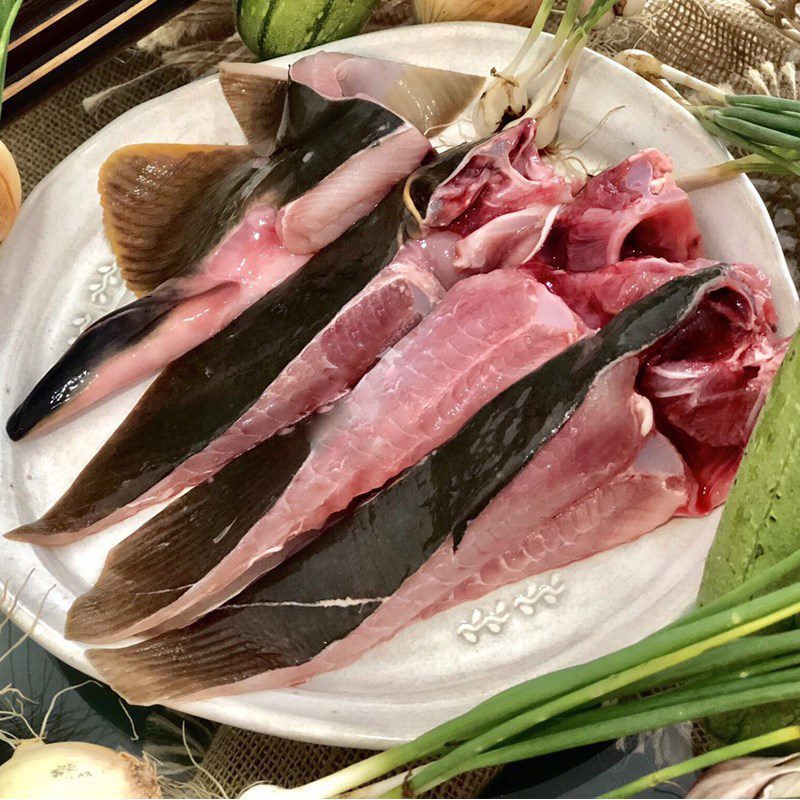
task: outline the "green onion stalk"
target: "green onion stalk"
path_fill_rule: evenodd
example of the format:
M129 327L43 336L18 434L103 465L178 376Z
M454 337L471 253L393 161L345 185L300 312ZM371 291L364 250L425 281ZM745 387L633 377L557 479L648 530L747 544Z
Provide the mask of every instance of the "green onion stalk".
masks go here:
M738 94L730 93L664 63L648 53L640 50L626 50L617 55L616 60L628 67L683 105L698 121L708 133L746 153L741 157L732 159L683 178L679 181L685 189L696 188L729 179L743 173L761 173L800 176L800 101L758 94ZM690 91L692 95L691 100L676 90L676 85Z
M603 798L629 798L653 788L660 784L691 773L706 769L732 759L746 756L759 751L773 749L800 739L800 726L790 726L775 731L713 750L675 765L661 769L601 796Z
M7 56L12 28L22 4L22 0L0 0L0 110L2 103L2 90L5 85L6 70L7 64Z
M632 645L587 663L540 676L501 692L462 715L405 744L400 745L289 793L308 798L331 798L364 786L352 796L402 797L419 795L462 773L657 729L669 725L769 703L800 699L800 637L795 631L753 636L800 612L800 583L768 591L798 567L800 556L793 554L707 606L696 609L669 626ZM421 761L430 761L410 772L408 767Z

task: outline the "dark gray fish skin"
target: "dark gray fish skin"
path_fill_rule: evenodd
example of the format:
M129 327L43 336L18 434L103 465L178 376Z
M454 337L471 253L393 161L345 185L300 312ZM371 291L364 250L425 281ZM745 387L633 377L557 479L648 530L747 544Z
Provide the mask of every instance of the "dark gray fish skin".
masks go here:
M182 266L174 277L151 294L111 313L87 329L35 386L10 417L6 426L7 435L14 441L19 441L78 394L103 362L156 333L161 320L193 291L185 279L193 274L204 257L212 251L241 219L247 208L255 202L269 201L277 208L297 199L357 153L372 146L407 122L382 106L361 98L329 100L305 85L292 82L288 88L284 117L285 129L279 138L279 148L270 161L255 157L235 168L208 187L191 211L182 220L174 235L183 237L179 260Z
M310 452L312 440L307 419L285 434L274 436L232 461L211 479L199 485L173 502L135 533L138 548L131 558L123 544L111 551L104 566L110 580L121 579L125 584L121 591L118 582L111 591L92 591L76 599L69 611L64 633L69 639L84 640L109 632L105 612L113 606L121 625L125 625L157 611L178 599L191 584L230 553L246 533L277 500ZM141 582L141 575L151 571L159 575L168 574L172 585L152 590ZM198 527L206 535L202 549L188 547ZM265 465L281 465L279 470Z
M79 475L65 495L41 519L7 534L11 538L80 530L140 496L189 456L199 451L243 414L285 367L394 256L398 247L398 233L405 214L399 190L395 190L372 212L312 259L301 269L252 306L225 329L168 366L151 385L122 424Z
M113 435L78 476L62 498L41 519L5 534L12 539L51 537L53 544L70 543L73 534L100 520L140 496L190 456L199 451L237 420L256 400L281 371L394 256L413 222L403 203L403 184L399 184L374 210L310 260L305 266L261 299L226 328L164 369ZM460 147L437 158L432 164L446 164L442 177L449 175L462 158ZM429 181L426 191L433 192L437 182Z
M685 320L705 294L721 284L727 265L719 265L673 280L619 314L595 335L576 343L509 388L480 410L453 438L372 497L331 524L313 543L254 583L238 596L188 627L118 650L89 650L89 657L116 690L135 703L152 703L228 685L268 671L295 667L307 663L333 642L347 636L411 575L450 534L458 544L467 526L560 429L581 404L598 375L622 358L645 350ZM325 603L350 598L364 602Z
M7 434L12 441L18 441L32 431L39 423L81 391L100 362L142 340L157 327L161 318L173 308L175 303L172 293L162 292L141 299L123 307L96 321L81 334L52 369L46 373L26 398L9 417L6 427Z

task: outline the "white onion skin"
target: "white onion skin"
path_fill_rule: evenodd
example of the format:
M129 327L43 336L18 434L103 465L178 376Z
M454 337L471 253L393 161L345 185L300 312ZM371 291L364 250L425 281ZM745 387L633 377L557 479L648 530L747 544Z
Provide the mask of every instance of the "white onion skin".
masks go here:
M122 798L162 798L155 772L152 766L126 753L122 753L98 745L70 742L46 744L38 740L26 740L17 745L11 758L0 767L0 798L18 798L22 800L49 800L54 797L60 800L94 800Z

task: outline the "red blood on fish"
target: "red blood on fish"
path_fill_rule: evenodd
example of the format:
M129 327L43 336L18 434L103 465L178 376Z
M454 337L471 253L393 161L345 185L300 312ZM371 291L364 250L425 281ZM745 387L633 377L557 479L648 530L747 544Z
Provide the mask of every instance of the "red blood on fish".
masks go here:
M659 426L675 444L695 476L699 489L697 499L681 511L691 515L702 515L725 501L753 428L787 348L788 341L765 336L757 338L751 346L718 359L671 361L655 358L645 365L640 381L640 390L651 399Z
M709 259L695 259L682 263L671 262L662 258L649 257L626 259L594 271L582 272L555 268L537 259L523 267L569 304L592 328L601 327L622 310L673 278L691 273L717 263ZM683 326L681 337L673 337L673 348L681 341L683 347L701 348L706 338L701 333L701 328L724 326L727 319L735 324L738 315L740 326L756 325L761 333L766 334L774 328L777 318L772 300L769 280L757 267L737 263L734 267L737 283L747 291L745 296L730 297L724 302L706 305L702 313L693 317ZM715 346L719 346L723 332L720 328L714 338ZM721 315L715 322L709 319L710 312Z
M536 127L532 120L525 120L519 124L494 136L471 150L455 173L438 187L435 195L429 202L424 222L427 226L438 228L445 227L465 236L503 215L535 208L543 209L544 216L551 209L569 201L572 197L567 182L549 165L542 162L534 142Z
M778 339L774 332L776 317L767 277L752 265L737 264L730 270L726 284L707 295L688 319L643 356L643 367L637 387L652 401L659 427L677 447L697 480L698 493L681 513L704 514L724 501L757 417L786 349L786 342ZM590 325L596 327L606 324L614 315L670 279L702 269L714 263L702 258L679 264L658 258L628 259L592 272L557 270L541 262L526 265Z

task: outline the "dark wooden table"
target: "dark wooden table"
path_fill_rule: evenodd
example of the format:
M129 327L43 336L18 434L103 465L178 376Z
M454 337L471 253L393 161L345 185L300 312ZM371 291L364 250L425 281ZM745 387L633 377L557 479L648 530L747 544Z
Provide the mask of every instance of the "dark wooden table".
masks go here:
M3 108L3 121L11 121L93 65L107 58L148 33L191 4L194 0L24 0L20 12L12 31Z

